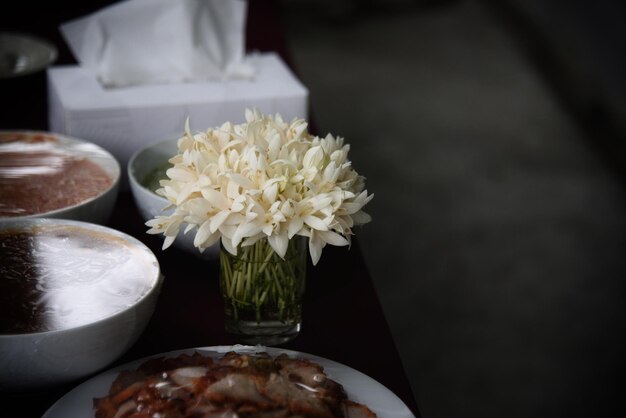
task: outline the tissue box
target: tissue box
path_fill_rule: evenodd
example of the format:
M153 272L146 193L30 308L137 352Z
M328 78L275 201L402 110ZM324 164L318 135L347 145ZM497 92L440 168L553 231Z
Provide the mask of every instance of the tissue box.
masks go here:
M187 116L192 131L202 131L210 127L218 126L227 121L238 123L244 122L245 108L256 108L266 114L280 114L286 122L296 117L306 119L308 115L308 90L294 75L276 53L264 53L248 56L247 60L255 67L256 75L253 80L231 80L197 83L148 85L111 89L103 88L92 72L78 66L57 66L48 69L49 127L51 131L87 140L97 144L108 150L118 159L123 171L122 188L128 189L126 170L129 159L137 150L150 143L182 136Z

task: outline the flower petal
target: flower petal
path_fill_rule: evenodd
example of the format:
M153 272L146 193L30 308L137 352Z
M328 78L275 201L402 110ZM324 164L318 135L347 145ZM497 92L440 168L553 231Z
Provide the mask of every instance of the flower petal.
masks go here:
M306 152L302 163L305 168L318 168L321 164L324 158L324 151L321 146L316 146L311 148Z
M194 246L199 247L212 235L210 228L210 220L206 220L208 221L203 222L201 226L198 229L194 238L193 242Z
M288 247L288 240L286 232L283 230L278 234L274 234L268 237L268 242L277 254L283 259L285 255Z
M255 188L254 184L247 178L244 176L240 174L235 173L231 173L229 176L230 180L234 182L245 189L251 189Z
M229 204L228 199L220 192L214 189L210 188L203 188L199 191L201 191L202 197L208 201L212 206L220 210L228 208Z
M165 250L170 247L172 243L173 243L176 237L177 236L166 236L163 243L162 248L162 250Z
M369 223L372 219L372 217L367 213L362 210L352 215L352 221L353 219L355 225L359 225Z
M230 239L222 235L221 242L222 246L231 254L235 256L237 255L237 247L232 245L232 243Z
M239 225L235 231L232 237L232 244L235 246L239 245L242 239L246 237L255 235L261 232L261 227L253 223L245 223Z
M316 235L319 235L322 240L329 244L336 246L345 246L350 243L344 237L337 233L332 231L316 231Z
M212 233L218 230L226 220L230 214L230 212L226 210L224 210L219 212L211 217L211 233Z
M288 224L288 228L287 230L288 234L288 238L290 239L300 231L304 225L304 222L302 218L298 216L298 217L292 219Z
M315 231L311 231L311 235L309 241L309 250L311 257L313 266L317 264L320 258L322 253L323 243L321 239L320 240Z
M166 172L167 175L171 180L183 182L192 182L196 180L196 175L189 170L184 167L175 166L177 167L169 168Z
M278 185L279 184L275 183L264 189L263 194L263 199L266 203L270 204L275 203L278 192Z
M220 234L215 233L217 234L213 234L207 238L207 240L197 247L201 250L201 251L216 244L220 239L221 238Z
M324 221L317 217L315 216L309 215L305 217L304 217L303 221L312 228L317 230L324 231L328 230L328 226L327 225Z

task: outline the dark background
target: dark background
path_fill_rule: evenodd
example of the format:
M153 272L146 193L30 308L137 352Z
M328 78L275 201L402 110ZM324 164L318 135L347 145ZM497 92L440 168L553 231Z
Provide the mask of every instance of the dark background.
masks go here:
M376 195L368 206L374 222L356 231L424 417L555 417L612 416L623 410L626 336L626 193L625 184L626 104L625 3L614 0L589 1L543 0L436 0L344 1L283 0L284 20L295 65L311 93L312 109L321 135L329 132L346 137L355 169L367 177L368 190Z
M436 1L283 0L274 2L282 21L287 37L268 40L263 49L279 49L310 90L312 115L318 131L342 135L353 145L352 156L356 169L367 176L373 199L370 212L375 220L357 233L424 417L611 416L623 410L626 336L626 158L625 5L619 1L514 0ZM93 12L110 1L46 1L37 5L17 1L0 14L0 30L26 31L55 43L60 53L56 65L75 62L57 30L59 23ZM0 128L47 129L45 73L1 81ZM41 98L36 102L20 100L26 90Z

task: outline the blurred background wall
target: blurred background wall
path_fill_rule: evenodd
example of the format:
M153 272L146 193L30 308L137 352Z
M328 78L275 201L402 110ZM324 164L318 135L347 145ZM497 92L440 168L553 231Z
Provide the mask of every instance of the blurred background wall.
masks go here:
M616 1L466 0L280 0L280 4L295 69L310 90L312 115L320 135L329 132L346 138L355 168L367 177L368 190L376 195L368 207L374 221L356 232L424 417L555 417L609 416L622 409L626 312L626 195L624 169L625 33L623 2Z

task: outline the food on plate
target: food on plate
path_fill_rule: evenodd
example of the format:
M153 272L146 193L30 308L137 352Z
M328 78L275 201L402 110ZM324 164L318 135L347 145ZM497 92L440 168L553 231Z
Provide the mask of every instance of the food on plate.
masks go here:
M68 150L61 146L57 137L51 134L14 132L0 133L0 217L11 217L41 214L75 205L97 196L112 186L113 180L101 166L83 155Z
M121 371L112 384L107 396L94 399L95 418L191 417L206 418L265 417L269 418L298 417L330 417L371 418L377 416L366 406L349 399L342 385L328 377L321 365L310 360L290 357L285 354L274 356L264 353L249 354L229 352L216 360L197 351L192 354L181 354L172 358L161 357L144 362L137 369Z

